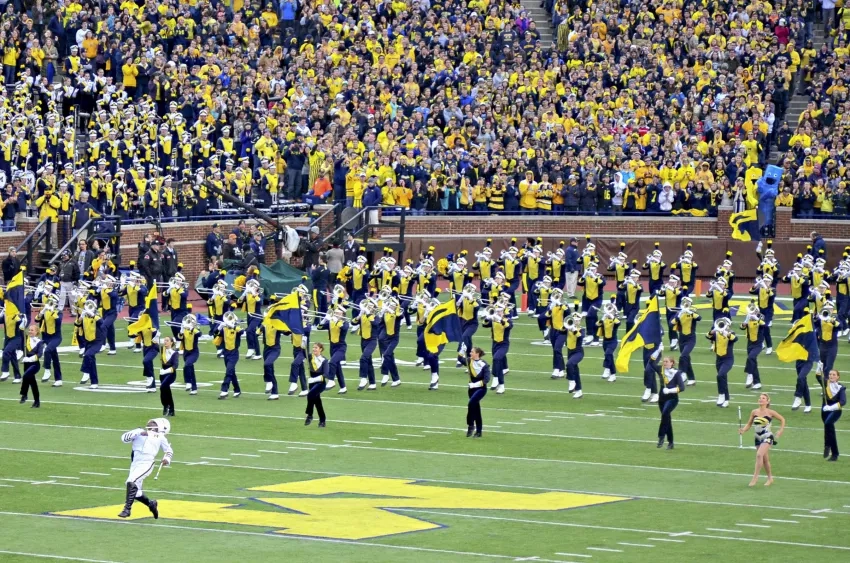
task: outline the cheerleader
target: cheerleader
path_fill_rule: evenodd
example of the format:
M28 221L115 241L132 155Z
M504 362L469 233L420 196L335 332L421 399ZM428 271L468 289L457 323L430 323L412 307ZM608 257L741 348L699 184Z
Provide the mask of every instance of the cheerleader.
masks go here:
M661 419L659 427L657 448L662 448L666 437L668 450L674 449L674 439L671 413L679 404L679 393L685 389L685 374L676 368L675 358L668 356L663 359L662 368L658 374L661 393L659 408L661 415Z
M643 269L648 271L649 279L649 291L651 295L655 295L662 288L664 273L666 266L662 259L662 253L660 249L660 243L655 242L653 252L647 256L647 259L642 266Z
M160 378L160 396L163 409L163 416L175 416L175 412L174 401L171 386L176 380L176 376L179 365L179 355L174 345L175 341L173 337L167 336L163 338L160 357L161 361Z
M691 296L685 296L681 298L680 308L674 320L674 325L679 337L679 348L680 352L679 361L679 368L686 376L687 380L686 385L691 386L696 384L695 375L691 361L691 354L696 344L697 324L702 318L693 308L693 302Z
M62 372L57 349L62 341L62 320L63 312L59 307L59 300L54 294L47 297L45 305L38 314L35 319L39 326L42 340L44 344L44 364L45 368L42 382L47 382L53 375L54 379L53 387L62 387Z
M378 327L380 321L375 314L376 304L371 298L361 302L359 314L351 322L352 331L360 333L361 356L359 362L359 371L360 379L357 391L365 389L376 390L376 381L372 355L377 347Z
M548 323L548 318L546 314L549 308L550 295L552 291L552 278L548 276L543 276L541 281L537 282L533 288L533 294L535 298L535 307L533 312L538 324L538 329L542 332L544 341L548 339L549 332Z
M197 384L195 373L195 364L199 358L199 351L198 344L201 333L197 326L197 321L194 314L189 313L182 319L180 331L177 338L180 344L179 350L183 357L183 374L185 389L191 395L198 395Z
M313 419L314 406L317 411L319 418L318 427L326 427L326 415L322 405L321 394L326 388L329 377L329 361L321 355L324 349L323 343L315 342L312 347L312 355L310 361L310 376L307 381L309 385L309 390L307 394L307 403L305 425L310 425Z
M585 337L585 331L581 327L581 314L576 311L565 323L567 355L566 370L566 376L569 382L568 391L573 394L573 399L580 399L583 395L579 365L584 356L583 345L583 340Z
M461 331L462 335L457 354L456 367L466 366L468 362L468 355L472 348L472 338L479 328L478 316L480 305L475 291L475 287L472 283L468 283L463 289L463 291L456 300L458 314L461 324Z
M836 435L835 424L840 418L842 413L842 409L846 404L846 388L839 383L840 375L838 371L833 369L828 372L828 380L824 387L823 405L821 414L824 425L824 457L830 461L837 461L839 454Z
M341 364L345 361L347 352L346 335L349 330L350 326L349 322L345 319L345 309L341 307L337 307L333 312L332 316L323 320L317 327L318 330L327 330L329 334L331 358L329 359L327 388L330 389L335 385L334 381L338 380L339 387L338 394L345 394L347 390Z
M617 295L612 295L611 300L603 306L603 315L601 319L597 321L597 336L602 337L602 345L604 354L602 379L612 383L616 381L616 369L614 356L618 345L618 339L617 332L621 322L618 315L616 303Z
M498 305L490 311L484 311L482 327L491 328L493 365L492 373L493 373L491 388L496 390L496 394L503 394L505 390L504 379L504 362L509 350L510 344L510 333L513 327L513 322L511 317L507 315L505 306Z
M553 366L552 379L559 379L565 377L566 373L565 363L563 355L563 349L566 343L567 333L565 329L565 321L570 315L569 305L563 304L563 290L559 289L553 289L550 298L550 304L546 314L549 321L549 340L552 346L553 358Z
M741 329L745 331L747 344L747 359L745 367L746 380L745 385L746 388L759 389L762 387L760 379L760 374L758 364L758 356L762 351L764 344L764 332L766 324L754 299L748 306L747 315L745 320L741 325Z
M40 396L36 377L40 369L40 364L39 359L43 352L44 348L44 343L38 336L38 326L33 323L28 328L27 334L23 339L23 360L24 370L20 393L21 395L20 403L24 404L27 400L30 388L33 394L33 403L31 408L40 408Z
M757 484L762 468L764 468L767 475L765 486L769 486L774 482L769 458L769 454L772 447L778 444L777 438L781 437L786 423L784 417L770 408L770 398L768 394L761 393L758 400L759 407L752 411L746 425L738 431L742 435L752 426L755 434L756 458L754 475L749 485L751 487ZM782 425L774 436L771 427L772 419L778 419Z
M771 327L774 314L774 303L775 299L774 278L769 274L764 274L761 278L756 278L754 285L750 288L749 293L755 297L755 301L764 322L763 330L765 350L765 355L771 355L773 352L772 344Z
M241 389L238 380L236 368L239 358L239 348L244 329L238 325L238 318L234 312L229 311L223 314L223 321L216 324L214 331L215 336L214 343L221 352L220 357L224 358L225 370L225 375L220 389L219 400L227 399L231 382L233 386L233 398L238 398L241 394Z
M641 274L639 270L633 267L624 282L618 286L619 291L622 292L622 307L623 313L626 319L626 332L630 331L635 324L640 308L640 300L643 290L640 281ZM632 264L636 267L636 262Z
M602 346L596 335L596 324L598 320L598 312L601 308L603 297L603 291L605 284L605 278L597 273L597 265L594 263L590 263L583 274L578 281L578 285L584 288L582 296L582 313L585 318L586 323L585 340L583 344L594 346Z
M487 384L490 378L490 370L488 365L483 359L485 353L480 347L475 347L470 350L470 360L467 366L469 377L467 420L468 427L466 436L470 437L481 438L483 423L480 404L487 392Z
M75 326L81 333L80 341L83 345L83 359L81 367L82 378L80 384L90 382L89 389L98 389L98 375L96 361L96 355L101 349L105 341L105 332L102 325L102 320L97 311L97 304L92 300L87 300L82 308L82 312L75 322Z
M241 307L247 314L248 323L245 335L248 350L247 348L245 359L262 359L259 342L259 332L263 317L261 313L262 298L259 281L252 279L246 282L244 291L237 301L237 306Z
M665 313L669 335L670 350L676 350L678 346L678 333L675 328L674 322L681 304L682 295L683 295L679 277L671 274L666 282L658 292L659 299L664 297L666 313Z
M716 355L717 383L718 395L717 406L724 408L728 407L730 398L728 387L728 375L734 364L734 358L733 345L737 341L737 337L731 329L731 321L726 317L716 320L711 330L706 336L713 344L713 348Z
M382 375L381 386L385 386L392 378L391 387L398 387L401 383L394 353L399 343L399 334L402 318L401 307L397 297L391 297L384 306L379 314L378 344L381 355L381 371Z

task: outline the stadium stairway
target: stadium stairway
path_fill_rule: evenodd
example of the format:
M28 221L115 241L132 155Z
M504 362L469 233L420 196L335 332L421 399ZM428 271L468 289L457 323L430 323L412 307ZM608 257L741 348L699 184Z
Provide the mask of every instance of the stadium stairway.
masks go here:
M555 41L554 34L555 31L551 23L551 17L541 5L540 0L521 0L521 4L530 19L534 21L541 36L541 42L544 49L549 47Z

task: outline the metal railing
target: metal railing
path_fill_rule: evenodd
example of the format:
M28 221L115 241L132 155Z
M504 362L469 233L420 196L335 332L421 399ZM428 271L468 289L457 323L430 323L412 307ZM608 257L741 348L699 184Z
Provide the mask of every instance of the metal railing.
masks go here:
M15 252L19 252L26 246L26 255L24 261L28 272L33 273L33 256L39 244L45 239L45 253L50 253L52 242L50 235L54 221L48 217L41 221L36 226L17 247Z

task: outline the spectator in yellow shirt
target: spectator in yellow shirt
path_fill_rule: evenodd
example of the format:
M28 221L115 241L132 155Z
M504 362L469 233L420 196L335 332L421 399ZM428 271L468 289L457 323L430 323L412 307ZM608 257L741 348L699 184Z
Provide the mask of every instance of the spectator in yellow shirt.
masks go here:
M136 78L139 73L137 66L131 61L126 61L122 66L123 81L122 81L125 90L132 99L136 97L137 82Z
M794 199L790 187L786 186L780 194L776 198L775 203L777 207L793 207Z

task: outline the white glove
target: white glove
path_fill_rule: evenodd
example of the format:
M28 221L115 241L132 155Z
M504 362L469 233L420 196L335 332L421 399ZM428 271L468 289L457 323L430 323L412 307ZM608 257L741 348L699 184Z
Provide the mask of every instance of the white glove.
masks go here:
M471 381L468 385L469 389L472 389L476 387L477 386L476 383L472 382ZM823 408L826 409L826 407Z
M27 356L23 358L23 362L26 363L33 363L37 361L38 357L35 355L30 355L32 356Z
M21 315L21 318L19 324L21 330L25 330L27 327L27 320L25 316Z
M658 359L663 351L663 345L659 345L659 347L651 356L652 361L658 360Z
M320 377L311 377L307 379L308 384L309 383L316 383L320 382L322 378Z
M22 350L18 350L14 353L16 353L16 358L17 360L21 360L24 356L24 352Z
M835 405L824 405L822 409L825 412L829 412L835 410L838 404L837 402Z
M160 376L166 375L170 373L170 369L160 369Z
M665 387L662 389L662 393L665 395L669 394L673 391L670 389Z

